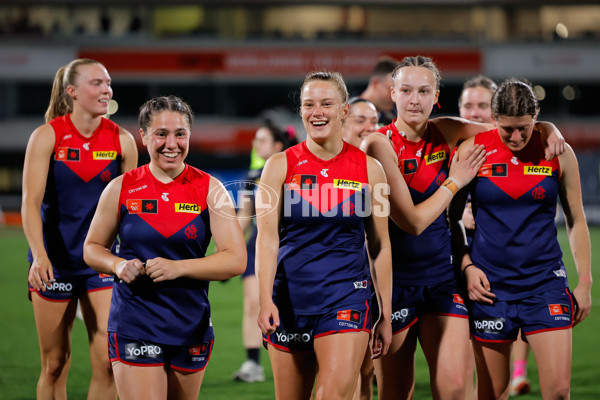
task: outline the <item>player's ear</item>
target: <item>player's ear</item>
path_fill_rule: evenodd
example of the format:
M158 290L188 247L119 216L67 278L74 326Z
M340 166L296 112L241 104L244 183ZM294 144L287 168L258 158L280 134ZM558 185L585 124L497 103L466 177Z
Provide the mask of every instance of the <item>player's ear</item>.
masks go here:
M146 140L146 136L143 130L140 127L139 132L144 146L147 146Z

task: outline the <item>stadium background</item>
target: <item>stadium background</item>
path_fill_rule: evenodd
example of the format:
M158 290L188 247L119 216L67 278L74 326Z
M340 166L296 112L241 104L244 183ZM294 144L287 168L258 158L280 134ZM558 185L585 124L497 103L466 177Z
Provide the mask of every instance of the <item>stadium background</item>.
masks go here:
M19 216L23 155L29 135L43 120L55 70L77 57L91 57L104 63L110 72L119 109L111 118L137 136L136 118L138 107L152 95L178 94L190 103L196 115L189 163L211 172L226 181L242 177L249 164L249 153L254 130L266 115L283 124L294 124L302 137L303 133L297 110L298 89L305 73L315 69L337 70L343 73L353 96L361 93L378 56L430 55L438 63L443 77L438 115L458 115L457 100L464 80L481 73L499 81L514 74L532 80L541 99L541 118L555 123L578 154L586 214L591 225L600 225L600 187L599 182L600 144L598 98L600 83L600 4L596 1L520 1L368 0L352 2L341 0L300 2L289 0L271 1L249 0L170 1L140 0L0 0L0 206L10 227L0 231L3 249L19 253L2 261L2 268L24 268L23 240L19 225ZM27 316L22 329L34 329L30 307L18 289L27 277L21 272L1 284L3 306L7 304L7 293L14 293ZM15 379L1 375L13 365L3 346L0 367L0 387L14 386ZM583 368L598 381L589 388L595 399L600 393L598 355ZM231 323L231 340L239 343L239 311L235 310ZM23 388L35 383L38 359L33 348L33 375L26 378ZM233 308L241 304L241 297L223 295ZM32 348L36 346L35 331L22 340ZM237 355L233 356L231 370L242 361L241 344ZM147 161L144 148L140 148L140 163ZM12 373L28 375L17 368ZM85 387L76 389L84 395Z

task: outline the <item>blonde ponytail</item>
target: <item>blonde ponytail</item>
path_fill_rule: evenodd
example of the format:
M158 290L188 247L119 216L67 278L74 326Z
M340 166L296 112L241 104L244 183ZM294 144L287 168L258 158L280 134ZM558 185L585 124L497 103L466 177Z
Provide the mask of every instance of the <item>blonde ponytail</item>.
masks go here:
M77 59L72 61L68 64L60 68L57 72L54 79L52 89L49 105L45 114L45 121L48 122L55 118L69 114L73 111L73 101L66 91L67 87L70 85L75 86L75 83L78 72L78 67L82 65L95 64L100 64L99 62L91 59Z

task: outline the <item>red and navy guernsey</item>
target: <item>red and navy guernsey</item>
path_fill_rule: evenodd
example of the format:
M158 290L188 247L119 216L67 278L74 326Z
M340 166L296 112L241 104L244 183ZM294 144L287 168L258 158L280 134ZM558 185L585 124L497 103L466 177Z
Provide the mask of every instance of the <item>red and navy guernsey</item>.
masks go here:
M49 166L47 181L41 211L43 234L46 250L54 269L54 275L57 280L77 276L98 274L85 264L83 258L83 245L101 193L109 182L120 174L121 151L118 126L110 120L102 118L99 126L88 139L80 134L71 121L70 114L52 119L49 123L55 132L55 144ZM33 263L33 258L29 250L28 261Z
M366 155L357 148L345 143L340 154L329 160L322 160L311 153L304 142L286 150L287 172L283 197L278 264L273 295L276 305L288 304L294 314L305 315L321 314L334 307L363 302L370 300L371 294L368 282L370 278L368 261L365 245L364 218L370 217L371 207Z
M160 257L172 260L203 258L211 238L209 212L206 199L209 189L210 175L186 164L184 171L170 183L162 183L153 176L147 164L124 174L119 202L120 225L119 229L120 247L119 256L128 260L136 258L143 262L149 259ZM147 276L142 276L133 283L114 282L108 330L123 335L169 345L191 345L208 341L213 338L208 297L209 281L184 278L155 283Z
M475 179L471 197L476 226L471 251L472 262L485 272L498 299L505 301L514 300L555 289L562 289L568 286L567 276L562 262L562 252L558 241L555 220L559 182L561 172L558 157L549 162L545 160L544 149L538 132L534 132L528 144L521 151L513 153L500 139L497 129L479 134L475 137L475 144L484 144L486 151L486 161Z
M452 264L450 234L445 211L417 237L403 231L390 219L389 228L392 251L394 284L405 285L427 285L452 280L455 276ZM419 204L430 197L448 177L450 153L449 147L444 137L432 123L428 121L425 133L419 141L415 142L409 140L398 131L395 121L377 131L384 134L391 133L391 141L395 152L398 158L398 166L408 186L414 204Z

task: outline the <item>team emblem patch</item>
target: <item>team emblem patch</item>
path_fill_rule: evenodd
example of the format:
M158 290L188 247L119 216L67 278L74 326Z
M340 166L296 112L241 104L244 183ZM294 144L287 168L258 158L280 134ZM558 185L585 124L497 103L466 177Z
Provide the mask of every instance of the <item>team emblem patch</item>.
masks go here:
M361 314L363 314L359 311L351 310L343 310L337 312L337 320L342 320L356 323L360 323L361 321Z
M493 164L486 164L482 166L478 173L478 177L507 177L507 163L495 163Z
M55 160L58 161L80 161L80 149L76 148L63 147L59 147L55 155Z
M157 199L149 200L128 199L126 202L127 211L131 214L158 214L158 203Z
M300 189L309 190L316 189L317 185L317 175L312 175L303 174L297 175L292 176L291 183L292 187L299 187Z
M401 173L405 175L409 174L413 174L416 173L418 165L417 160L418 159L404 159L400 165L401 165Z
M567 305L561 304L550 304L549 306L548 304L550 315L554 316L557 315L569 315L569 308Z
M189 354L193 356L195 356L206 355L208 350L208 343L201 343L201 344L190 346L189 350Z

